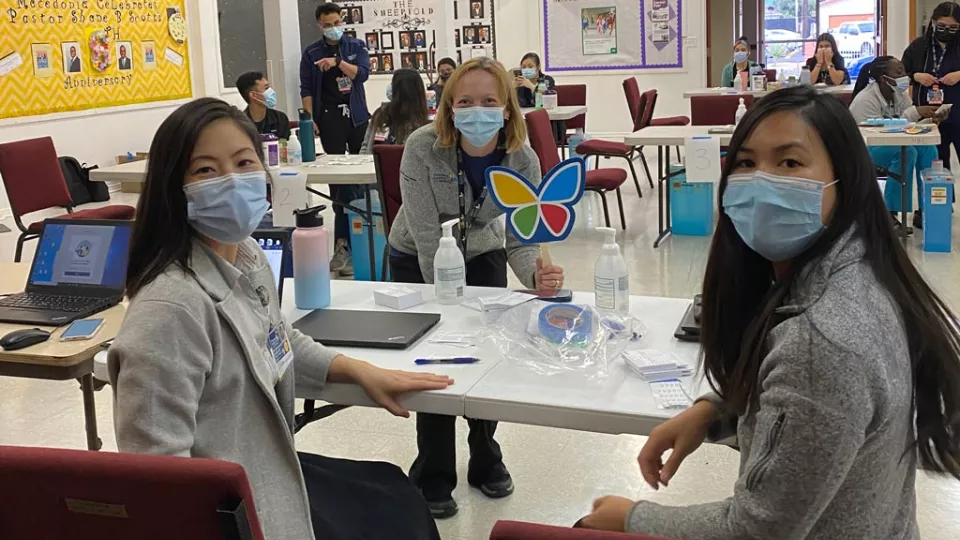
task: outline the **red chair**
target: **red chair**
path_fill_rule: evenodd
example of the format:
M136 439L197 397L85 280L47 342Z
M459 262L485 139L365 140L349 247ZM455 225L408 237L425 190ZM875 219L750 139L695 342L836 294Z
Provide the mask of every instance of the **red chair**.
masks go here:
M696 96L690 97L692 125L701 126L733 125L735 121L736 111L739 105L739 101L742 97L747 108L751 107L754 101L754 97L748 93L743 95L728 95Z
M403 145L374 144L373 149L374 161L377 179L378 189L384 220L385 234L388 238L391 227L402 205L402 198L400 188L400 167L404 149ZM387 276L388 251L384 257L382 276ZM388 245L384 249L389 250Z
M4 540L120 538L146 540L264 539L249 483L242 467L238 464L208 459L26 447L0 446L0 509L0 529Z
M530 144L538 156L543 175L560 163L557 146L553 136L552 126L547 111L543 110L536 110L526 115ZM601 196L606 226L610 226L609 212L606 197L606 192L615 191L617 196L622 228L626 230L625 216L620 188L627 178L627 172L618 168L616 169L597 169L586 172L586 189L597 193Z
M24 243L39 236L43 226L42 220L24 224L22 217L29 213L52 208L66 207L68 214L55 216L60 219L103 219L130 220L134 218L136 208L124 205L110 205L98 208L73 211L73 204L60 166L52 139L48 137L0 144L0 172L15 223L21 233L17 241L14 262L20 262Z
M500 520L496 523L490 535L490 540L668 540L661 538L635 534L589 530L591 529L557 527L530 523Z
M587 105L587 84L576 84L574 85L560 85L556 86L558 102L558 106L583 106ZM567 130L563 135L561 151L565 152L569 141L569 135L571 130L575 132L577 129L586 130L586 113L566 121L565 125Z
M627 160L639 197L643 198L640 185L633 162L636 148L630 146L620 142L597 139L590 139L581 143L577 147L577 153L588 159L592 156L596 161L596 167L599 168L600 157L611 158L621 158ZM623 81L623 87L634 132L640 129L640 119L644 105L641 101L641 97L635 79L631 78ZM648 181L653 188L652 178L648 174Z

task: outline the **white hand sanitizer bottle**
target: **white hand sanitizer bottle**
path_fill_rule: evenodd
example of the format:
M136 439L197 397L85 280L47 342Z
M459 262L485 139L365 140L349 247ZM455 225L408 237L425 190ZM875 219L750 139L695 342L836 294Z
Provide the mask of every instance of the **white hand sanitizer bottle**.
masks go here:
M302 151L302 147L297 134L293 134L287 143L288 161L288 165L293 166L297 166L302 165L303 161Z
M616 231L611 228L600 227L596 230L602 232L606 237L601 254L596 263L595 270L595 304L598 309L612 310L623 312L629 312L629 276L626 263L616 242Z
M746 109L744 98L739 98L739 105L736 111L735 116L735 125L738 125L743 117L747 112L747 107Z
M443 235L434 259L434 282L437 301L442 304L456 304L463 300L465 289L465 263L464 258L452 234L453 226L460 224L458 219L452 219L442 224Z

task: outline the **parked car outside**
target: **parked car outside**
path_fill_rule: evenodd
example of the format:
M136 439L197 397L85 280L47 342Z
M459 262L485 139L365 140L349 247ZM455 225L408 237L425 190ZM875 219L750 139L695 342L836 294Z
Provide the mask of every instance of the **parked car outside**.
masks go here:
M846 22L842 23L832 34L836 39L839 51L846 59L855 59L874 55L876 38L875 25L875 21L865 20L867 21Z

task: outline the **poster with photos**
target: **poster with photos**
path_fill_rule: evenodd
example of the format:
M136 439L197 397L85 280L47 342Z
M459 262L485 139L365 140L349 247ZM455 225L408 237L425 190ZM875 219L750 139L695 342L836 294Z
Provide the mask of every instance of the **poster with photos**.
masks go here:
M540 0L542 4L543 28L545 39L544 61L545 71L577 71L670 68L683 68L682 47L682 0Z
M402 67L433 72L437 60L447 56L458 61L473 58L475 48L482 49L485 55L496 56L496 27L492 0L342 0L338 2L346 34L355 36L366 44L371 60L371 72L375 74L387 74ZM466 28L471 28L469 39L466 38Z

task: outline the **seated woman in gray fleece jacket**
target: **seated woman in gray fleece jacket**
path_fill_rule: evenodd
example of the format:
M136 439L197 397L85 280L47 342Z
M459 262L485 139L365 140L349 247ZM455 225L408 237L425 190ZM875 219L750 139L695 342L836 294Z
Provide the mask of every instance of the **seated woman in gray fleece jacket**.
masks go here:
M525 124L511 80L501 64L487 57L470 60L452 74L442 95L434 123L418 130L407 139L402 159L400 188L403 202L389 234L391 276L395 281L413 283L434 283L433 261L441 238L441 223L455 218L468 223L460 247L465 251L467 286L507 287L507 263L526 287L553 293L563 285L563 269L543 266L538 245L524 244L504 229L503 212L486 196L484 172L491 166L501 165L519 172L537 185L541 179L539 160L528 144ZM424 495L433 514L440 519L453 516L458 508L451 495L457 483L455 445L455 417L418 413L417 420L419 454L409 473ZM505 497L513 492L513 484L494 436L496 422L469 419L471 458L467 481L490 498Z
M131 245L126 292L132 300L122 327L109 351L108 362L114 397L114 421L119 451L217 459L240 463L248 475L263 536L272 540L303 540L317 538L401 538L409 540L439 540L434 521L413 486L397 467L387 464L355 462L296 452L292 430L295 386L319 389L327 382L360 384L374 401L398 415L409 416L396 399L404 392L444 388L452 382L448 377L384 370L327 349L291 327L281 314L272 272L256 241L249 238L268 208L260 139L252 122L238 109L218 99L203 98L182 106L163 122L153 140L144 191L139 202Z
M720 185L722 209L703 284L702 343L706 373L715 392L653 430L638 459L642 475L652 487L667 486L685 457L705 442L737 435L741 455L739 476L730 499L688 507L669 507L610 496L595 501L593 512L580 523L585 527L641 533L686 540L768 539L867 540L917 540L915 480L918 461L927 469L960 478L960 335L957 319L920 276L894 234L874 176L874 168L856 124L840 101L806 87L778 91L755 104L735 131ZM664 465L661 455L673 451Z

